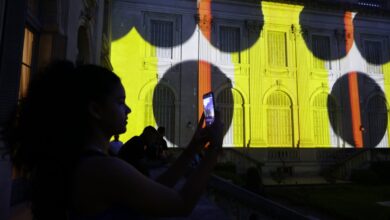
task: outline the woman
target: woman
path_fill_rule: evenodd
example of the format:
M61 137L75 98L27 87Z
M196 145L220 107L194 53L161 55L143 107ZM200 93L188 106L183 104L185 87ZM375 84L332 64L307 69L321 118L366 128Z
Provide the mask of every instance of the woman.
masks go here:
M126 131L127 116L131 111L125 102L125 92L119 78L113 73L105 68L89 65L74 68L68 63L56 63L30 85L30 90L21 110L18 130L18 138L13 151L14 164L32 181L32 211L36 220L46 219L136 219L145 216L177 216L189 214L206 186L208 177L215 164L222 145L222 124L218 119L212 127L202 128L203 116L189 145L173 165L155 181L147 178L130 165L119 159L108 156L109 141L112 136ZM198 167L188 178L180 191L171 189L186 170L194 155L199 152L208 141L210 145L206 151L206 156Z

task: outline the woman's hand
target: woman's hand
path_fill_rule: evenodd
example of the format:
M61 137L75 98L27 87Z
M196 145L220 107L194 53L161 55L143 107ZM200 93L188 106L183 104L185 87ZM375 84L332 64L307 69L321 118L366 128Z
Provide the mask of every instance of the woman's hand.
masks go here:
M198 153L199 153L203 146L206 144L207 140L207 132L205 128L204 127L205 117L203 113L199 121L196 129L194 134L188 147L190 148L194 148L197 154Z
M215 113L215 118L213 124L205 128L207 132L207 139L210 143L210 144L209 148L218 150L222 149L223 137L224 136L223 131L224 124L223 123L221 120L220 113L221 112L217 111Z
M208 126L204 127L204 125L205 117L203 113L198 123L197 128L194 134L189 146L187 146L195 149L198 154L202 148L206 146L215 149L220 149L222 148L223 136L223 129L224 125L220 118L220 112L216 110L215 115L214 123Z

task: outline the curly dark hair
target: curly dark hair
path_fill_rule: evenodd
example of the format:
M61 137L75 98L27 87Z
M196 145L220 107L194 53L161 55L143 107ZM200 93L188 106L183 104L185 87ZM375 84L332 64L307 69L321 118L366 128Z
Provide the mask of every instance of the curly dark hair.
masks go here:
M31 183L32 210L35 219L66 219L69 208L69 182L72 177L72 173L82 153L90 127L89 121L91 116L88 110L88 104L93 101L98 102L111 92L120 81L119 77L105 68L93 65L86 65L75 68L72 63L65 61L59 61L52 64L42 73L36 76L32 81L26 98L22 101L19 118L17 124L15 140L11 150L13 164Z

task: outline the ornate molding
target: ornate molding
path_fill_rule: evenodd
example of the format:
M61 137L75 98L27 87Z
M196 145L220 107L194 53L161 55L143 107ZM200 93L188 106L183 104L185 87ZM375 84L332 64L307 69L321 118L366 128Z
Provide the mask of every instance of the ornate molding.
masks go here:
M307 39L308 38L309 32L308 28L304 27L303 28L302 26L299 32L299 33L303 38Z
M261 24L263 23L257 20L246 20L245 23L246 28L248 29L250 33L258 33L260 32L263 25Z
M84 0L83 3L84 3L84 7L81 11L80 16L80 23L85 26L89 26L92 25L92 27L96 19L96 9L98 6L96 0Z
M87 8L91 8L96 6L97 4L96 0L84 0L83 2L85 7Z

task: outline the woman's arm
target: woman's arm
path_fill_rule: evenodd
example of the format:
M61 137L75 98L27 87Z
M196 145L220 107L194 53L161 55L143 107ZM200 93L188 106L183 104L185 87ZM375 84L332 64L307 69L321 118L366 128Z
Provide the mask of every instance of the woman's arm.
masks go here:
M200 164L196 169L187 179L182 189L178 192L170 188L156 182L144 176L131 166L123 161L113 158L102 158L94 160L104 160L88 166L94 167L97 177L95 187L100 189L102 199L107 202L107 206L115 204L120 204L146 215L155 216L177 216L188 215L196 204L203 191L206 187L208 179L213 168L217 161L217 157L222 145L222 122L217 122L210 128L208 128L207 136L210 144L203 159ZM96 191L97 189L91 190Z
M196 154L200 152L204 145L205 144L204 131L202 128L204 121L204 115L203 113L200 120L198 123L197 129L194 135L189 144L182 153L170 167L155 180L164 185L169 187L173 187L189 168L189 164L194 158Z

